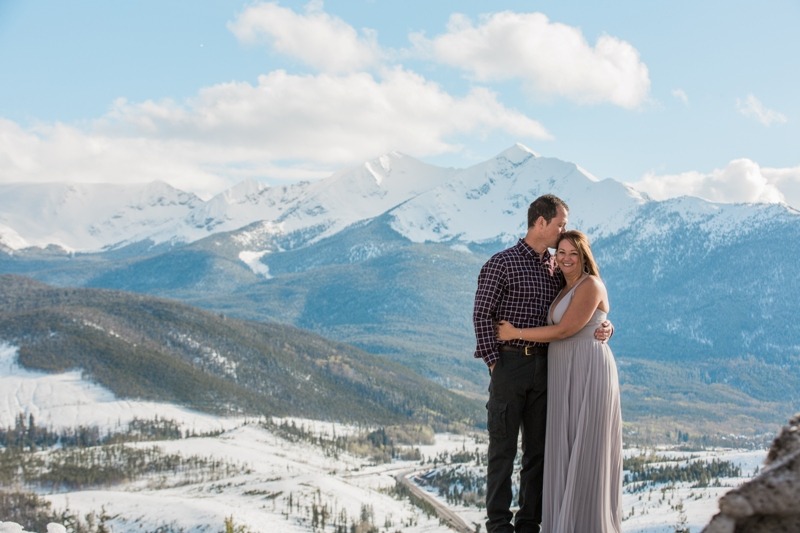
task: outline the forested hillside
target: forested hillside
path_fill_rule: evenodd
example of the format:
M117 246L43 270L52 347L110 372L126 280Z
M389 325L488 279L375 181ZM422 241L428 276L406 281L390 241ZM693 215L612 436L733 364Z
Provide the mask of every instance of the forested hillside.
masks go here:
M204 311L169 300L117 291L52 287L21 276L0 275L0 341L18 347L21 366L53 373L80 368L86 377L110 389L119 397L171 402L208 412L290 416L369 423L417 421L440 427L465 424L472 425L481 418L482 405L428 381L388 359L376 357L346 344L333 342L294 327L236 319Z

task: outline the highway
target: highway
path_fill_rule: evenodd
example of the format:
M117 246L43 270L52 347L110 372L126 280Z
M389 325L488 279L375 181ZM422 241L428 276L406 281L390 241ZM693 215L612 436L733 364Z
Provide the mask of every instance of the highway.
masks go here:
M414 483L410 478L415 474L415 470L411 469L406 469L396 474L395 478L397 482L406 487L411 493L429 503L435 511L442 523L459 533L475 533L475 528L469 525L456 513L437 499L431 494Z

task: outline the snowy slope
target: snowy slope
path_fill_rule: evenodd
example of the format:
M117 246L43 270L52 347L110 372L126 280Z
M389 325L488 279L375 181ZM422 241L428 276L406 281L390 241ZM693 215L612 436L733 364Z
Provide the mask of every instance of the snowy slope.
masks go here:
M636 208L645 201L642 196L626 186L612 180L599 181L575 165L557 159L541 157L519 143L488 161L459 172L450 181L391 211L395 218L394 228L414 242L458 240L464 242L481 242L499 238L505 241L514 240L525 233L527 209L531 201L542 194L551 193L563 199L570 207L570 227L579 228L593 236L618 232L628 224Z
M261 247L248 250L254 253L306 246L360 222L391 212L394 229L414 242L449 242L476 243L499 240L509 242L524 233L527 206L537 195L554 192L570 205L570 227L583 230L593 238L606 237L629 229L643 206L660 205L665 218L675 216L687 223L709 221L721 239L728 237L752 224L764 225L776 209L798 215L787 206L715 204L691 197L658 203L613 179L600 180L574 163L541 156L519 143L488 160L467 169L437 168L395 151L319 180L272 188L253 180L244 181L206 201L162 183L121 186L106 184L24 184L0 185L0 249L17 250L28 246L45 247L51 243L71 251L100 251L143 241L155 243L185 243L256 224ZM633 228L645 236L663 226L658 216L652 220L653 228Z
M392 153L367 162L363 166L336 173L327 179L311 184L306 192L292 208L279 219L286 232L298 230L317 225L325 229L319 237L329 236L353 223L375 217L447 181L456 171L428 165L399 153Z
M234 426L239 421L222 419L169 404L116 399L109 390L83 379L80 371L76 370L60 374L51 374L28 370L19 366L17 362L17 348L0 342L0 416L0 427L12 427L18 414L32 415L37 423L57 430L82 426L97 426L106 430L124 427L135 417L150 419L158 417L183 421L187 429L194 429L198 432L208 432Z
M659 202L650 203L647 210L639 214L635 222L636 226L632 233L635 237L635 241L640 243L662 238L672 232L686 228L697 228L703 232L703 249L710 249L755 233L762 233L767 230L787 226L800 220L800 212L784 204L719 204L692 197L682 197Z
M154 530L165 523L189 531L220 531L227 516L256 532L311 532L306 513L313 502L331 504L333 517L343 513L356 519L365 505L373 511L376 524L394 524L396 528L409 533L444 533L450 531L435 518L425 516L407 502L392 497L384 491L395 484L394 475L413 466L411 462L374 466L369 461L342 453L334 458L309 443L289 441L257 425L240 419L213 418L169 405L138 402L116 401L108 391L80 379L77 372L51 375L24 370L16 363L16 349L4 344L0 348L0 427L12 427L19 413L31 414L43 425L46 420L53 429L95 425L111 431L133 418L150 419L156 416L177 421L185 429L200 431L225 430L222 435L161 442L160 446L165 453L213 458L244 467L242 471L220 482L188 483L172 480L154 480L150 483L119 486L102 490L71 491L47 495L55 508L88 513L104 507L109 514L120 516L114 522L114 531ZM346 426L299 421L320 433L344 435L353 429ZM290 500L296 508L287 509ZM270 499L264 495L280 495Z
M221 232L235 230L258 222L269 237L299 234L296 245L304 245L332 235L354 223L368 220L393 210L398 231L415 242L457 239L466 242L476 242L519 233L529 201L546 191L561 195L572 206L574 227L580 227L592 234L615 232L626 224L631 210L644 201L640 195L612 179L601 182L572 163L540 157L519 143L486 162L467 169L440 168L398 153L390 153L353 168L345 169L317 182L304 182L282 187L269 187L250 179L206 201L162 183L134 185L88 184L22 184L0 185L0 244L13 250L30 246L45 247L51 243L67 250L88 252L116 248L141 241L187 243Z
M158 182L136 185L88 184L22 184L0 185L0 243L11 250L30 246L43 247L53 244L70 251L97 251L147 240L157 244L165 242L191 242L218 232L234 230L264 220L269 232L279 235L297 231L312 230L311 241L334 233L355 222L372 218L445 181L456 171L428 165L400 153L391 153L354 168L346 169L318 182L304 182L282 187L269 187L252 180L245 181L206 201Z
M44 495L57 508L85 514L104 508L109 515L116 516L111 525L117 532L151 530L165 524L188 531L220 531L227 517L255 532L310 532L310 506L322 503L329 505L333 516L344 514L354 519L367 508L374 516L374 523L403 533L444 533L453 531L409 504L386 493L395 483L395 476L404 472L423 472L433 468L431 460L447 452L486 447L485 434L466 435L438 434L434 444L419 446L423 461L398 461L377 465L345 453L333 455L306 441L291 441L249 420L208 417L169 405L116 401L108 391L81 380L77 373L46 374L24 370L17 365L15 348L4 344L0 348L0 426L10 427L19 413L32 414L40 421L47 421L55 428L66 428L78 424L113 429L133 417L173 419L187 429L224 431L219 435L155 443L166 453L211 458L239 467L234 474L220 480L154 479L100 489L71 491ZM741 467L743 478L723 478L721 486L698 488L688 484L665 485L641 492L626 490L623 496L624 533L673 533L680 523L698 532L717 511L717 498L754 474L765 458L765 451L721 450L689 453L660 450L658 454L670 457L674 462L728 460ZM295 419L296 424L327 438L357 431L357 427ZM483 523L483 511L474 507L453 508L468 525ZM628 449L625 454L640 454L644 450ZM447 504L443 497L431 494L439 502ZM149 448L153 442L139 444Z
M58 245L67 250L97 250L148 239L168 241L179 235L201 236L195 229L188 227L184 221L189 213L202 202L193 194L182 192L160 181L148 184L119 186L108 184L0 184L0 226L12 230L0 231L0 237L6 246L16 249L26 246L44 247L50 244Z

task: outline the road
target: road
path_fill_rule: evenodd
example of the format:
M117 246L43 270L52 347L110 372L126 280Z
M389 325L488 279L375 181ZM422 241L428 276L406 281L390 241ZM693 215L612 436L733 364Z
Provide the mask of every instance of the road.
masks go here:
M395 478L397 482L404 486L413 494L431 505L442 522L455 531L459 533L475 533L475 528L467 524L459 515L443 504L431 494L417 485L409 478L416 472L412 469L406 469L396 474Z

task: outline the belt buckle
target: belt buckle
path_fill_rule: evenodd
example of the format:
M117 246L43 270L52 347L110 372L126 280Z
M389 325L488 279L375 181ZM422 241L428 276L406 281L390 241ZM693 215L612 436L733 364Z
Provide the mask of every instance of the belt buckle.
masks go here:
M535 355L535 347L530 345L523 347L523 354L526 356L531 356Z

